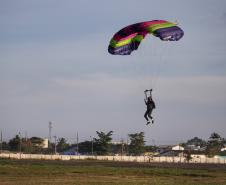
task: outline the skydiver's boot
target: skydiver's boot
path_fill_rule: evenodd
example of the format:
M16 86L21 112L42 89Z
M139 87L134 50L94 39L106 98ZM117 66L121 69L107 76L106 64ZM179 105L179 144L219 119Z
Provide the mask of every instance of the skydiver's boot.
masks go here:
M149 125L150 123L150 121L147 121L146 125Z

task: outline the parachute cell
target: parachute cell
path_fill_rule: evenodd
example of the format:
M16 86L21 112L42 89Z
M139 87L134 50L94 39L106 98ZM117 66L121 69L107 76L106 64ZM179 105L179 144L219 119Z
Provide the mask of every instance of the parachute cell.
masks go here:
M114 55L130 55L132 51L137 50L141 42L145 37L148 34L152 34L157 37L158 37L163 41L176 41L180 40L183 36L184 34L183 30L174 23L162 20L152 20L154 21L150 21L133 24L126 27L118 31L113 37L110 41L110 43L108 47L108 52Z

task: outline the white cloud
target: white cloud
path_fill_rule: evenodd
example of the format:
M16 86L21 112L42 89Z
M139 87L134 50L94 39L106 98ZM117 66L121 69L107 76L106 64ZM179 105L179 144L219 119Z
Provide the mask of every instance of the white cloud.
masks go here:
M159 139L167 138L169 134L173 137L182 138L192 133L204 134L214 129L225 130L226 81L225 76L225 41L224 32L225 24L221 24L225 17L225 1L205 1L205 7L202 6L204 2L189 1L189 3L174 1L162 6L163 1L156 2L147 0L142 3L134 1L122 1L119 7L117 1L112 2L96 1L92 3L83 0L75 3L71 1L57 4L53 1L27 2L1 3L1 13L0 24L3 28L0 32L0 81L1 89L0 96L1 122L5 128L17 130L24 126L38 133L42 133L46 123L51 119L63 124L58 127L59 134L68 132L74 129L79 129L89 134L99 129L113 129L122 135L128 132L143 130L147 129L144 124L143 112L145 108L143 101L143 89L154 87L153 94L157 104L157 108L155 112L157 124L153 129L153 136ZM162 46L157 38L149 37L143 41L139 49L130 56L123 57L110 55L107 51L108 43L113 34L125 25L135 22L158 18L170 20L178 19L185 32L184 38L179 42L172 45L168 43ZM174 127L181 131L181 135L176 134ZM124 8L129 3L131 7L125 12ZM155 7L150 13L150 5ZM179 8L174 12L176 3ZM197 123L201 125L200 129L196 127ZM159 6L163 11L157 11ZM169 48L164 47L168 44Z

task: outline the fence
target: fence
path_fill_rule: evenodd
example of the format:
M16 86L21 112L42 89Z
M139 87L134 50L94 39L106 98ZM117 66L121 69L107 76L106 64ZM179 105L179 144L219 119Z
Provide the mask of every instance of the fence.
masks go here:
M77 155L53 155L37 154L33 154L13 153L0 153L0 158L19 159L29 159L50 160L85 160L89 159L102 160L116 161L139 162L158 162L179 163L185 163L187 162L186 158L182 157L176 157L162 156L158 157L146 156L97 156ZM201 156L195 156L188 162L191 163L211 163L222 164L226 164L226 158L217 157L209 158L205 156L199 157Z

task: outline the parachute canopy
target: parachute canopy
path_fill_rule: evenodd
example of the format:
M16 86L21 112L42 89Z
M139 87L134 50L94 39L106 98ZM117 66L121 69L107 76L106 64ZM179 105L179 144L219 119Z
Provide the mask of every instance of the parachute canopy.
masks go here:
M154 21L150 21L133 24L126 27L118 31L113 37L110 41L109 47L108 48L108 52L114 55L130 55L132 51L137 50L141 42L145 37L148 33L160 38L163 41L176 41L180 40L183 36L184 34L183 30L174 23L163 20L152 20Z

